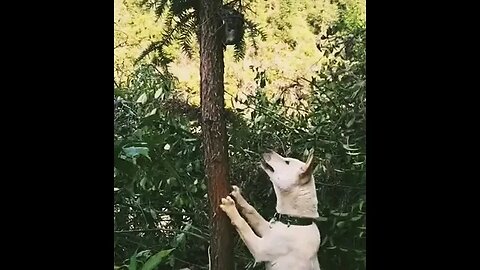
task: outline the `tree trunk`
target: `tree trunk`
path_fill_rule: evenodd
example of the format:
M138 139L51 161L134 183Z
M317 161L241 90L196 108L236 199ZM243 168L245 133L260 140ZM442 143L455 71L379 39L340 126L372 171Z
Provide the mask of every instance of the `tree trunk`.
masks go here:
M211 270L233 270L233 228L228 218L219 207L221 198L227 196L230 189L230 185L227 179L229 174L228 159L228 149L224 111L224 74L223 49L221 39L224 33L220 30L221 24L219 12L222 2L221 0L200 0L200 53L201 99L202 127L205 171L208 181L208 196L210 204L210 226L211 230L210 243L210 258Z

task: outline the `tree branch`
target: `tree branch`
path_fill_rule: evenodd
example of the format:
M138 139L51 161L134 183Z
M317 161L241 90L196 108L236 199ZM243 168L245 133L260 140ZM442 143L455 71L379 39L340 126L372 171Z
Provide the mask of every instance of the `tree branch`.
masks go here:
M345 188L352 189L365 190L365 188L352 186L336 184L330 184L322 182L317 182L314 184L318 184L324 186L334 187Z
M147 232L164 231L175 232L179 232L191 235L203 240L207 242L210 242L206 238L202 236L188 231L175 229L159 228L155 228L157 229L146 229L130 230L126 230L114 231L114 233L120 233L118 234L125 233L132 233Z

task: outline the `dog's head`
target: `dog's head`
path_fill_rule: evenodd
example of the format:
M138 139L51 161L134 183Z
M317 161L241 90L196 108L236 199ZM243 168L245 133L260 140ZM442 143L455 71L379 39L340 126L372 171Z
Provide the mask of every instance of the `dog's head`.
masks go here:
M266 172L273 184L282 190L288 190L293 187L308 184L312 179L312 175L314 167L313 160L313 153L310 154L305 163L295 158L289 158L283 157L272 150L268 152L263 154L263 158L261 162L261 168Z
M306 163L294 158L283 157L272 150L263 154L263 158L260 167L268 174L269 178L273 185L277 199L277 204L276 208L278 213L304 217L310 217L314 218L318 217L317 206L317 200L315 184L313 176L314 167L313 157L313 153L309 154Z

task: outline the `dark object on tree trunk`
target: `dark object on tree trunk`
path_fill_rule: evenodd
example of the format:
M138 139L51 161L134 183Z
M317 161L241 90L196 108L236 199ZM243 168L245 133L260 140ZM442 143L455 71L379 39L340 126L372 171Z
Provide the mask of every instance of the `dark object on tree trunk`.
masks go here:
M222 41L223 35L217 34L217 30L223 25L219 13L222 4L222 0L200 0L200 20L201 24L200 49L201 102L202 128L205 170L208 181L208 196L210 204L210 226L211 230L210 247L210 270L228 270L233 269L233 228L228 218L219 207L221 198L228 195L230 188L227 178L229 174L226 129L224 110L224 75L223 48Z
M243 14L236 10L226 5L221 8L221 16L223 24L224 32L223 45L233 45L238 44L242 41L244 33L244 19Z

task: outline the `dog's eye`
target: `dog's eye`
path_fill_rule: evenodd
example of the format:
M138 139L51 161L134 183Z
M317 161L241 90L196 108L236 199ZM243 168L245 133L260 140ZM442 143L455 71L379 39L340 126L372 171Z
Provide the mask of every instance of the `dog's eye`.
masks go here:
M290 162L287 160L285 160L285 162L288 166Z

